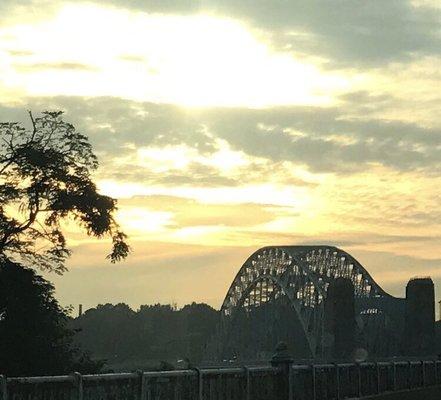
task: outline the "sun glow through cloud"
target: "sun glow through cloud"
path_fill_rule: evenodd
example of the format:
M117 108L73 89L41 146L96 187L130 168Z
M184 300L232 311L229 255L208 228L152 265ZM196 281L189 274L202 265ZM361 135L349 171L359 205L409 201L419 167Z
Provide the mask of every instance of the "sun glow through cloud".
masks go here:
M109 95L144 101L174 103L188 106L233 105L243 105L258 107L275 104L331 104L334 96L350 87L352 78L323 72L316 66L294 58L290 54L274 52L243 25L237 21L208 15L182 16L136 13L81 3L64 6L53 20L0 28L1 51L3 52L0 81L2 85L30 95L77 95L86 96ZM11 49L16 49L14 54L8 53ZM17 49L23 55L17 56Z

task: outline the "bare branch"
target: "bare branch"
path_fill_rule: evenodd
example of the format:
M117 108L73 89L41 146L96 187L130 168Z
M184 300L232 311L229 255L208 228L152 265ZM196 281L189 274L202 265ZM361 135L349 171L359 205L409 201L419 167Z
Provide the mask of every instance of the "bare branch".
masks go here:
M31 139L30 141L33 142L35 138L36 132L37 134L37 129L34 117L33 118L32 112L33 111L29 110L28 111L31 121L33 128Z

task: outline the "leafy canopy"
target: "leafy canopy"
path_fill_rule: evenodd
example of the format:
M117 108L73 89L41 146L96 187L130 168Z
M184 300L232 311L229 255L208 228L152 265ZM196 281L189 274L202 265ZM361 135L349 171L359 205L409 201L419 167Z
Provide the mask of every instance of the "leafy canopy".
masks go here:
M69 309L62 308L54 297L54 288L52 284L40 276L34 270L6 260L0 263L0 373L11 376L25 376L65 374L74 371L86 373L97 373L104 363L92 360L89 355L74 344L75 331L69 328Z
M29 112L31 129L27 129L17 122L0 123L0 258L16 260L42 269L61 273L65 271L65 262L71 253L67 246L60 224L63 219L71 218L90 235L98 238L108 235L112 238L113 246L108 258L113 262L119 261L127 256L130 250L126 242L126 236L120 229L113 216L116 209L116 200L112 198L98 193L96 187L91 178L91 174L99 165L86 136L76 131L73 125L63 120L61 112L44 112L37 119Z

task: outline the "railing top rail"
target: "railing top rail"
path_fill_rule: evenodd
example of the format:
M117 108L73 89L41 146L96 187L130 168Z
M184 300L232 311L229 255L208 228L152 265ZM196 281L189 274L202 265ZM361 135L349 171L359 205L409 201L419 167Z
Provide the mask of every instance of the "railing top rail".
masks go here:
M40 383L54 383L75 381L74 375L66 375L64 376L46 376L24 377L15 377L7 378L7 383L19 383L23 384ZM82 375L82 379L85 381L104 381L130 379L135 379L139 377L141 373L125 373L93 374ZM152 371L142 372L142 375L148 378L163 377L195 376L198 374L198 370L193 369L191 370ZM203 374L214 374L218 375L239 374L245 374L246 368L238 367L236 368L208 368L199 370ZM271 367L248 367L247 370L251 372L273 372L278 371L277 368Z
M391 362L381 361L383 362L378 362L375 364L381 367L384 366L393 366L393 363Z
M252 366L250 367L245 367L251 372L274 372L278 370L277 368L270 366Z
M151 371L143 372L143 374L142 375L148 378L167 377L172 377L191 376L195 376L198 374L197 370L193 369L191 370L182 370L160 371Z
M297 371L300 370L307 370L312 369L310 368L314 365L312 364L310 365L294 365L293 364L292 369Z
M63 376L45 376L23 377L15 377L7 378L7 382L10 383L30 384L37 383L54 383L67 382L74 381L74 378L75 379L73 375L65 375Z
M357 364L361 367L375 367L375 362L360 362L362 363Z
M331 368L335 368L337 364L328 363L326 364L312 364L311 366L317 369L324 369Z
M339 368L354 367L357 365L354 363L339 363L337 364L336 364Z
M239 373L240 374L245 372L244 368L238 367L231 367L227 368L212 368L200 369L199 371L203 373L204 374L235 374Z
M102 380L100 381L115 380L130 379L134 379L139 377L140 373L110 373L108 374L94 374L82 375L82 379L88 381L95 381Z
M129 379L139 378L141 374L147 378L166 377L195 376L200 373L209 375L214 374L220 375L237 374L244 374L247 372L268 372L275 373L280 370L273 366L256 366L230 367L224 368L220 367L182 370L158 371L143 371L128 373L89 374L81 376L84 381L103 381ZM441 360L411 360L407 361L402 360L398 361L367 362L355 363L334 363L312 364L292 364L292 371L304 371L312 368L316 369L347 368L355 367L366 368L380 366L411 366L431 364L441 365ZM50 376L18 377L6 377L8 383L26 384L41 383L51 383L74 382L76 378L74 374L70 375Z

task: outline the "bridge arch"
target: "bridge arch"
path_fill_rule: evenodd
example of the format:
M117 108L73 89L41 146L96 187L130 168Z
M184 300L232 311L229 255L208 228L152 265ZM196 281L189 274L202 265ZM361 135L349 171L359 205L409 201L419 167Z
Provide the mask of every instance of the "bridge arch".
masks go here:
M285 294L295 315L299 321L303 332L307 339L309 350L312 357L319 356L323 349L324 307L328 285L337 278L342 277L350 279L354 286L355 297L363 300L362 304L374 299L381 303L381 299L393 299L375 281L368 272L356 259L346 252L333 246L270 246L259 249L248 258L238 272L230 286L224 300L221 310L222 325L228 330L228 324L239 310L247 312L251 312L264 304L274 302L277 297Z

